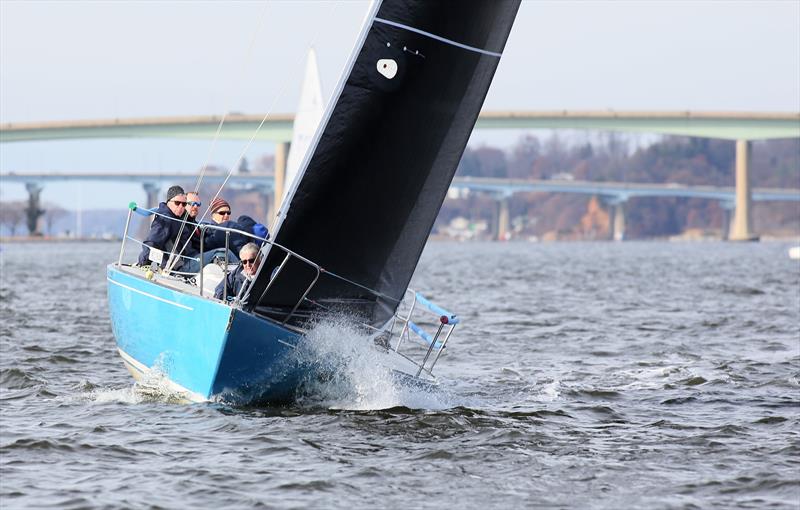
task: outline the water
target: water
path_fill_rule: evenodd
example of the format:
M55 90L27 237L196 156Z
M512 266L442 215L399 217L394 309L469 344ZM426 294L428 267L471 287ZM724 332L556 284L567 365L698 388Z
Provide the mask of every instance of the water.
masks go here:
M0 295L0 425L0 506L75 508L154 507L307 508L520 508L797 508L800 504L800 264L787 258L787 244L676 244L650 243L472 244L432 243L426 250L412 285L464 318L438 368L446 390L436 394L395 389L356 354L344 378L288 408L234 408L222 404L188 405L134 386L115 350L105 302L105 263L116 258L115 244L3 244ZM332 326L317 332L328 348L358 349L358 335Z

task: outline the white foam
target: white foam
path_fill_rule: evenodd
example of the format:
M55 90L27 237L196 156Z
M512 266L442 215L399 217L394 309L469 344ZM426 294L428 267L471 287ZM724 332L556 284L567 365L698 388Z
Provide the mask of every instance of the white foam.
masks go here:
M554 401L558 399L560 395L560 390L561 384L559 380L553 380L553 381L543 386L539 391L537 396L537 400L543 402L550 402Z
M102 404L114 403L135 404L141 403L142 398L135 392L135 385L129 387L114 389L95 389L83 394L81 397L91 402Z
M135 404L155 402L172 403L185 403L190 401L184 393L176 390L164 374L163 367L167 360L160 357L153 366L136 381L133 385L122 388L92 388L78 397L89 401L101 404L114 403Z
M358 410L372 410L403 406L415 409L443 409L451 406L446 405L444 392L433 392L399 383L392 374L391 368L387 366L386 353L375 346L369 336L355 329L347 320L336 322L321 322L308 332L297 353L302 363L317 368L316 374L305 381L298 403L302 405L319 405L331 408Z

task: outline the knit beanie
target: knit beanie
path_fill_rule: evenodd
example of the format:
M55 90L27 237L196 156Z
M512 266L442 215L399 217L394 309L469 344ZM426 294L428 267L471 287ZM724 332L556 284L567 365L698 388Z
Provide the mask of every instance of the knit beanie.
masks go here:
M226 206L230 210L230 205L225 199L218 197L213 200L210 205L209 210L212 214Z
M184 189L180 186L176 185L169 188L167 194L167 203L175 197L180 195L184 195L185 193Z

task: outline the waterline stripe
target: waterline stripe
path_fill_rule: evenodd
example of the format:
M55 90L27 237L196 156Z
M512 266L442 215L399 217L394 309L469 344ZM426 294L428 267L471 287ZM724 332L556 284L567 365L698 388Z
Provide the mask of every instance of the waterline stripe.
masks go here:
M277 339L278 342L293 349L297 349L297 347L296 346L292 344L287 342L280 339Z
M108 281L122 287L132 291L152 298L190 311L193 311L193 308L153 295L134 288L120 283L114 280L107 276Z
M186 388L170 379L164 375L163 379L171 392L183 394L190 401L200 403L205 402L209 402L209 400L203 396ZM143 376L148 376L152 370L134 358L118 347L118 351L124 362L139 372Z
M399 23L376 17L373 19L377 22L403 29L426 36L431 38L460 48L479 53L500 58L503 54L466 45L422 30Z
M123 359L123 361L139 372L141 374L146 374L149 370L147 367L133 358L120 348L118 346L118 352Z

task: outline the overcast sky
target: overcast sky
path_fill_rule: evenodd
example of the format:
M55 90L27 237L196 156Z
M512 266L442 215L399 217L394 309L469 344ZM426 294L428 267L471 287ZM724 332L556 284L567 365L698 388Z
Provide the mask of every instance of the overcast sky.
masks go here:
M8 122L180 115L221 114L227 110L245 113L290 112L296 107L306 50L313 45L317 50L324 93L329 95L351 50L367 8L367 1L266 1L233 2L35 1L0 0L0 123ZM562 109L800 111L800 0L768 1L533 1L523 1L484 110L558 110ZM79 142L2 144L0 161L3 171L196 170L206 157L209 142L94 142ZM243 146L222 146L213 162L230 166ZM21 185L2 185L0 197L5 200L21 195ZM252 158L271 150L269 144L252 148Z

